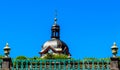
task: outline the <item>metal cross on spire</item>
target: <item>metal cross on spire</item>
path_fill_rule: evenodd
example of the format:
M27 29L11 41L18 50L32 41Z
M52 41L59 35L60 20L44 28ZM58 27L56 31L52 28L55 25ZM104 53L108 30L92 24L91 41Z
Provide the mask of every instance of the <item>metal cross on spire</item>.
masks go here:
M55 15L54 20L54 24L57 24L57 10L55 10Z
M55 18L56 18L58 14L56 9L55 11Z

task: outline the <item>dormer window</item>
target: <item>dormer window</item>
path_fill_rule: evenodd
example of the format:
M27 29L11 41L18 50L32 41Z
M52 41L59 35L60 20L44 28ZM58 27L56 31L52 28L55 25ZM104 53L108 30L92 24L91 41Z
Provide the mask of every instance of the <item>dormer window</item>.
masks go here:
M50 49L49 48L48 53L52 54L54 52Z

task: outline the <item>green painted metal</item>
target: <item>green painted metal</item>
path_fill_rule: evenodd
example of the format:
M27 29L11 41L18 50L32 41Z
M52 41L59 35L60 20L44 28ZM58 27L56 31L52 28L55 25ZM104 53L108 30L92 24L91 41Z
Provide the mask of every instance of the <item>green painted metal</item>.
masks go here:
M60 70L60 64L61 66L60 61L61 60L58 60L59 66L58 70Z
M12 66L12 70L110 70L110 60L105 60L107 61L103 60L76 60L66 59L68 60L62 59L57 60L59 59L56 60L52 59L50 60L12 60L13 65ZM2 69L2 60L0 60L0 70Z
M98 70L100 70L99 60L98 59L97 66Z
M28 65L29 70L32 70L31 67L32 69L31 65L31 61L28 62L29 66Z
M82 70L85 70L85 64L84 63L85 61L83 59L82 64Z
M91 61L87 61L87 66L88 70L90 70L90 66L89 62Z
M94 70L95 69L94 60L92 60L92 70Z
M12 66L12 70L110 70L110 66L109 68L110 64L110 63L109 59L108 61L98 60L76 60L66 59L68 60L62 59L57 60L59 59L56 60L52 59L48 60L12 60L13 65ZM2 67L2 62L0 59L0 70Z
M110 60L108 60L107 63L107 70L110 70L109 65L110 67Z
M101 63L102 61L102 70L104 70L104 61L102 59Z
M78 64L78 70L80 70L80 60L77 60Z
M2 62L4 61L0 60L0 70L2 70Z
M65 60L63 60L63 65L64 63L63 69L66 70L66 67Z

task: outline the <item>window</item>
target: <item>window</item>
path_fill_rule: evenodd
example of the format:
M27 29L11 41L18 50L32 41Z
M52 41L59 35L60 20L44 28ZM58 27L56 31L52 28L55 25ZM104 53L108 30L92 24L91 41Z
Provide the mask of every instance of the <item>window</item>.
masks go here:
M49 49L48 53L50 53L50 54L54 52L50 49Z

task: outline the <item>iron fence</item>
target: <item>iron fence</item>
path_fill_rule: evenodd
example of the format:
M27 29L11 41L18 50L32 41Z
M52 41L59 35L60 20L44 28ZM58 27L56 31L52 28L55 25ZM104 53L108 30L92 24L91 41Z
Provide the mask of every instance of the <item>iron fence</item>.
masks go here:
M89 61L88 59L88 61L80 60L12 60L13 65L12 66L12 70L110 70L110 61L108 60L104 60L106 61L102 60L93 60Z
M2 60L0 60L0 70L2 70Z

